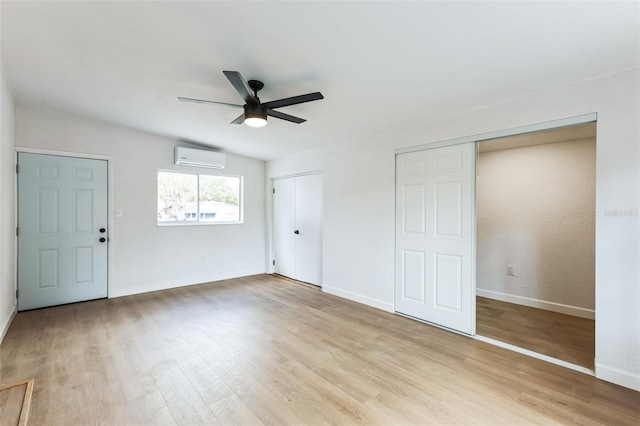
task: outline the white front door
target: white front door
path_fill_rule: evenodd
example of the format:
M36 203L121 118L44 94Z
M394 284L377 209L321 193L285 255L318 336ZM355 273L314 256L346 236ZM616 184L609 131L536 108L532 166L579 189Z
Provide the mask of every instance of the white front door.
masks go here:
M322 285L322 198L323 192L322 175L316 174L289 178L274 180L273 209L274 239L275 272L282 275L301 281L317 285Z
M468 334L475 335L475 143L464 144L397 155L396 162L396 277L395 308L397 312Z
M19 311L107 297L107 162L103 160L84 159L60 156L18 153L18 307Z

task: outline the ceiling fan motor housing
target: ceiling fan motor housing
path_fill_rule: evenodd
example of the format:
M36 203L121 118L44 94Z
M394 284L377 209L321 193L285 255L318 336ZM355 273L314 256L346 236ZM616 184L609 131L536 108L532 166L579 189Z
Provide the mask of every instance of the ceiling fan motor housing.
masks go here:
M248 103L244 105L245 119L250 118L261 118L265 120L267 119L267 107L262 105L258 103Z

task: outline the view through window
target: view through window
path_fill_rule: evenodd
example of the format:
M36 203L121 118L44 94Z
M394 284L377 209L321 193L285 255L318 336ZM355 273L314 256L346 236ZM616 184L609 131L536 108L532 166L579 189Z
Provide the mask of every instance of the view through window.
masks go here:
M241 204L242 192L242 178L237 176L220 176L166 172L158 172L158 203L157 220L159 225L206 223L240 223L242 216Z

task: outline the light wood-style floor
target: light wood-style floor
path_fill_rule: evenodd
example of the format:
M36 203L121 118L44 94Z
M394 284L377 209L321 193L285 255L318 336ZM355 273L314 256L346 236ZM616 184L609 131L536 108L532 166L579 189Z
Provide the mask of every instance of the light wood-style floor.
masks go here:
M390 425L467 424L471 425L570 424L637 425L640 418L640 394L583 374L388 313L325 294L319 290L265 275L113 299L108 299L22 313L18 313L0 349L0 383L36 378L29 422L33 424L191 424L373 424Z
M476 311L476 334L494 339L578 365L592 369L594 368L595 348L595 322L592 320L490 299L477 296Z

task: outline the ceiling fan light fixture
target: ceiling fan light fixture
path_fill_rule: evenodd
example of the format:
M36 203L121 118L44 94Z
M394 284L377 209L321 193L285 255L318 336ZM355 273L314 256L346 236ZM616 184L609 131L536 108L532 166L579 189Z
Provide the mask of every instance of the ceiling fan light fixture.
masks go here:
M252 127L262 127L266 125L267 123L266 117L257 117L254 116L250 117L246 117L244 123L249 126Z
M264 127L267 123L267 109L261 105L254 105L248 104L244 106L245 112L245 118L244 123L251 127Z

